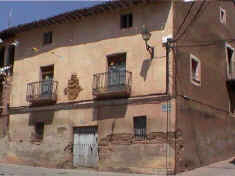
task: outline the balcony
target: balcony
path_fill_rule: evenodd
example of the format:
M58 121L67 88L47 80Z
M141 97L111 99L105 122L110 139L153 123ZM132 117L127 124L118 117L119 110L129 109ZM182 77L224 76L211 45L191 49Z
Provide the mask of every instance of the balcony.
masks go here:
M56 81L50 80L47 80L43 81L28 83L27 86L27 91L26 100L32 104L32 105L36 105L47 104L55 103L57 99L57 90L58 82Z
M131 89L132 73L125 70L121 71L115 71L102 73L98 73L94 75L93 80L93 95L98 99L110 98L121 97L129 97L130 95Z

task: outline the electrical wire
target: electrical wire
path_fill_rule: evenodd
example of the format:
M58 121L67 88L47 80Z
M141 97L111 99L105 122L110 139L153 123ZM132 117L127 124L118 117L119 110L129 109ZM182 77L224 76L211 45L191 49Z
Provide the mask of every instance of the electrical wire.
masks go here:
M186 20L188 17L195 3L196 2L192 2L190 7L187 12L187 13L184 18L182 22L177 31L175 37L176 35L176 38L179 33L181 29L186 21Z
M173 48L182 47L186 47L184 48L189 47L205 47L212 46L221 45L221 42L228 42L232 43L230 42L235 42L235 38L230 38L232 39L225 39L210 41L199 41L194 43L198 43L197 44L193 44L189 45L185 44L186 45L177 45Z
M229 114L230 112L227 110L220 107L217 107L215 106L201 101L193 98L189 96L186 96L183 94L178 93L178 89L179 90L177 86L178 85L177 82L178 81L181 79L182 79L178 73L177 68L178 68L177 65L177 59L174 59L174 64L175 74L175 78L174 82L175 86L175 95L174 95L170 97L175 98L180 97L188 101L191 101L197 103L201 105L203 105L220 112L227 113ZM174 57L176 57L176 53L175 48L171 48L174 50L172 50L174 55ZM177 78L179 79L176 79Z
M193 17L189 24L186 26L185 30L181 33L179 37L174 40L177 41L187 32L187 31L190 26L195 22L199 15L203 7L206 2L206 0L204 0L201 4L195 15Z
M206 0L204 0L201 4L199 8L194 16L190 22L186 27L185 30L181 33L179 37L177 37L181 29L185 23L193 7L195 2L193 2L187 12L187 13L184 18L181 24L176 33L176 39L171 42L176 43L187 31L190 26L195 22L203 8L206 2ZM191 41L193 44L178 45L172 48L183 47L204 47L215 46L221 44L221 42L234 42L235 40L235 38L231 38L229 39L225 39L210 41ZM235 4L235 0L217 0L220 1L227 1L234 2L234 6ZM189 42L190 42L190 40L186 41ZM182 42L185 40L181 40ZM211 2L213 2L212 0Z

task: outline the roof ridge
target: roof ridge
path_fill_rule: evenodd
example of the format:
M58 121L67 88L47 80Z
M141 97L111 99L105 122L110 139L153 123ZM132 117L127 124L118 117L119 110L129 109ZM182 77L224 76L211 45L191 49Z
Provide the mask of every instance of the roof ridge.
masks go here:
M2 31L0 31L0 38L5 39L16 36L14 35L16 34L25 31L31 30L31 29L40 27L44 26L48 26L54 24L61 24L65 22L66 21L71 21L73 20L78 21L89 16L95 15L99 14L116 9L120 9L129 8L134 5L137 5L143 3L147 3L157 1L155 0L109 0L111 1L106 1L100 4L95 5L93 6L74 10L66 12L53 16L43 19L37 20L27 23L21 24L5 29Z

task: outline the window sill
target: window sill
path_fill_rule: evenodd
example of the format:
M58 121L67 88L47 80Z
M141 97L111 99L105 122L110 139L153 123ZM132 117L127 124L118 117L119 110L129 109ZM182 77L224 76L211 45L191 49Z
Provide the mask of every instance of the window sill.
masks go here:
M42 139L31 139L31 143L36 145L40 145L42 143Z
M121 28L120 31L123 32L127 32L134 31L136 28L132 26L132 27L125 28Z
M229 116L233 118L235 118L235 112L231 113L233 112L229 112Z
M191 79L191 83L196 86L201 87L201 82L197 80Z

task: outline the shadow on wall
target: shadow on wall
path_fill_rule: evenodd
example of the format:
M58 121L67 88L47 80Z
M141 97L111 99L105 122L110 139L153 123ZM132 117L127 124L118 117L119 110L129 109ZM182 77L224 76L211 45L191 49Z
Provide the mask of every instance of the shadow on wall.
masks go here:
M42 42L35 42L36 40L40 41L42 35L35 36L35 40L28 39L22 42L25 46L19 46L20 51L15 59L16 60L23 59L29 57L36 56L54 49L69 46L74 46L82 44L87 44L93 42L110 39L136 35L140 33L140 29L143 24L147 25L150 32L153 31L159 31L164 30L170 11L171 3L159 2L158 4L153 6L149 5L150 10L144 12L143 7L137 7L138 14L133 14L134 18L133 27L124 30L120 29L120 11L116 12L111 15L107 16L107 14L101 14L94 16L87 17L86 19L79 23L72 22L67 24L60 24L50 27L55 29L53 35L53 40L52 44L46 46L42 46ZM151 11L160 12L162 13L155 14L153 17ZM35 32L42 33L42 31L36 29L31 33ZM34 51L33 48L37 48L37 51ZM49 57L56 55L55 53ZM102 19L107 18L107 21ZM23 35L27 35L26 33Z
M94 107L93 110L93 116L92 120L95 121L99 120L98 119L99 113L99 108L98 107Z
M93 113L93 118L94 122L96 120L115 119L120 118L124 118L127 110L127 104L128 106L127 101L129 100L125 99L124 99L122 103L125 105L117 105L115 106L109 105L97 107L94 108Z
M56 111L40 111L36 112L32 112L30 113L29 122L29 126L32 126L39 122L42 122L47 125L52 124L55 112Z
M148 71L151 65L152 60L150 59L145 59L142 64L140 75L140 76L144 78L144 82L146 80Z

